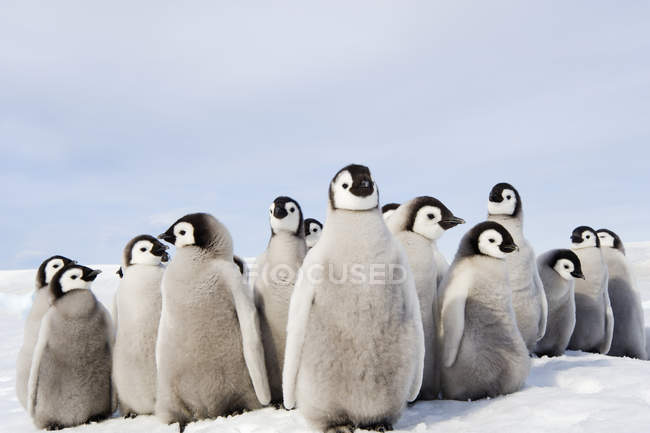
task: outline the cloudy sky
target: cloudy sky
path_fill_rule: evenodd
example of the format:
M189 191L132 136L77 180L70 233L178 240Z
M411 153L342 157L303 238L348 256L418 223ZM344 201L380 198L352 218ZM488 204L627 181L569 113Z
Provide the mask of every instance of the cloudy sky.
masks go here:
M650 2L574 1L335 2L112 2L4 0L0 17L0 216L4 232L0 258L0 269L36 267L44 257L58 252L85 263L118 263L123 245L137 233L160 233L185 212L208 211L224 221L232 232L237 253L251 257L263 251L269 238L268 206L276 195L289 195L299 201L308 217L325 218L328 182L338 169L352 161L370 166L384 202L403 201L418 195L434 195L472 224L484 219L490 186L503 180L514 184L523 196L526 234L538 252L568 245L571 228L584 224L614 229L626 241L650 240L648 227L650 176ZM444 250L451 255L467 226L449 231L441 242Z

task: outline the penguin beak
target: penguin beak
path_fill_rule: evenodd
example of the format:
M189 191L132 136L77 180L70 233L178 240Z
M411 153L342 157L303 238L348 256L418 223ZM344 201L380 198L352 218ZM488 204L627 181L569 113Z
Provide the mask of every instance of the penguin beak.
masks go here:
M453 216L443 218L440 222L439 225L445 230L447 230L460 224L464 224L465 220L452 215Z
M586 277L582 274L583 273L578 271L574 271L570 274L575 278L579 278L584 280L585 278Z
M281 219L287 216L288 213L287 212L283 205L276 205L274 208L273 216L278 219Z
M168 231L157 236L157 238L169 243L173 245L175 242L176 238L174 234L169 232L169 229Z
M371 195L374 191L374 185L372 179L365 175L360 178L354 180L352 185L349 190L352 194L358 197L366 197Z
M582 242L582 237L579 235L575 234L570 237L572 243L578 244Z
M513 243L509 244L503 244L500 246L500 250L503 252L507 253L511 253L518 250L519 249L517 245Z
M83 273L85 274L82 278L83 280L88 282L93 281L94 281L99 274L103 272L102 271L98 269L96 269L91 271L87 273Z

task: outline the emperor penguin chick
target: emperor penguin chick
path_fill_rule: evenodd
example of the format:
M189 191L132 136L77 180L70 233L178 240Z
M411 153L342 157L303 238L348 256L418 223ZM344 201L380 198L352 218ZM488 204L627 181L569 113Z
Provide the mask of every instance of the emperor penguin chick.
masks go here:
M512 295L504 258L515 251L517 247L508 231L501 225L492 221L486 221L475 226L462 239L457 253L442 286L441 326L440 331L442 354L441 384L443 397L458 400L478 399L512 393L520 389L523 385L531 367L529 354L518 328L512 304Z
M306 244L308 249L311 249L316 243L320 237L322 232L323 225L318 220L311 218L307 218L304 223L305 237Z
M320 240L307 255L291 299L283 380L284 403L287 408L297 407L311 424L327 432L352 432L355 428L389 431L408 401L414 401L421 387L424 356L424 341L420 309L416 289L404 250L389 231L378 208L378 191L367 166L349 165L339 171L330 183L328 216Z
M297 202L289 197L277 197L270 207L270 215L271 237L266 250L257 260L257 277L254 283L255 302L259 312L267 369L271 391L271 402L282 404L282 371L284 360L289 304L299 270L307 250L304 234L302 211Z
M42 262L37 271L35 289L32 306L26 320L24 328L23 344L20 349L17 360L16 369L16 393L19 401L24 408L27 408L27 388L34 349L38 338L41 321L51 304L52 300L52 294L48 287L51 280L55 273L72 261L64 256L55 255Z
M595 230L587 226L580 226L573 230L571 237L572 249L580 260L585 279L575 281L576 322L572 336L567 349L605 354L609 352L612 342L614 319L608 292L608 269L601 250L599 239Z
M407 255L409 266L413 274L420 305L424 332L425 352L423 379L420 398L426 400L431 400L437 398L439 389L435 373L436 330L438 306L437 296L438 280L438 266L435 254L438 250L435 246L435 242L444 231L465 221L455 216L442 202L432 197L422 196L407 202L400 206L386 222L389 229L404 248Z
M269 403L270 395L257 313L252 299L233 257L232 239L226 227L211 215L203 213L185 215L158 237L176 246L176 252L162 278L162 310L156 347L157 387L155 414L167 424L179 423L181 433L188 422L221 416L243 410L255 409Z
M647 354L644 318L641 297L625 253L623 243L617 234L607 229L599 229L597 233L609 274L608 291L614 319L612 343L608 354L614 356L624 356L646 360Z
M381 209L382 215L385 220L388 220L396 210L400 207L400 203L388 203L384 205L383 205Z
M560 356L565 352L574 329L576 320L575 295L575 285L574 278L584 278L579 258L573 251L565 249L555 249L547 252L539 256L537 263L548 303L548 318L545 336L536 345L535 353L539 356Z
M530 353L534 351L536 342L544 336L546 328L548 307L546 297L537 267L536 257L532 247L524 237L523 230L523 207L520 195L514 187L507 183L499 183L493 187L489 195L488 210L488 220L497 222L505 227L512 236L515 243L520 248L516 252L507 256L506 261L512 294L512 301L517 319L517 323L522 336Z
M116 340L113 355L113 378L118 394L120 412L127 417L133 417L140 414L152 414L155 408L156 380L155 348L162 305L161 285L164 269L162 262L168 262L167 246L151 235L140 235L130 240L124 249L122 262L123 276L114 298L113 317L116 327Z
M60 269L53 277L49 287L53 297L52 305L42 319L28 382L28 411L38 428L51 430L65 428L103 419L111 415L116 408L116 398L111 379L113 327L110 315L89 289L92 282L101 271L92 269L70 262Z

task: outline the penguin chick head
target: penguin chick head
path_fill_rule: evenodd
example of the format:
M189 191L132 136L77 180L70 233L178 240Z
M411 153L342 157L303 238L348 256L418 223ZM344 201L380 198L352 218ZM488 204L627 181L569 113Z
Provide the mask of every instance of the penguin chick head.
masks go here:
M477 255L483 255L499 259L503 259L508 254L518 249L511 235L501 224L491 221L485 221L474 226L464 237L461 243L457 256L462 257L467 257Z
M129 241L123 251L123 262L126 267L137 264L150 265L158 265L162 262L167 262L169 259L169 255L166 251L168 247L152 236L148 235L139 235Z
M272 234L274 235L280 232L289 232L297 236L303 236L303 217L301 209L298 202L289 197L281 196L276 198L270 206L269 210L270 216L269 215Z
M388 219L400 206L400 204L398 203L389 203L384 205L383 205L381 209L382 215L384 219Z
M620 250L625 255L625 249L621 239L617 234L612 231L607 229L602 228L597 230L597 234L601 246L613 248Z
M577 255L572 251L568 249L559 249L554 253L550 259L549 264L561 277L567 280L571 280L574 278L579 278L583 279L585 278L582 272L581 263Z
M521 210L521 200L518 192L510 183L499 183L492 188L489 196L488 207L488 215L499 215L518 216Z
M66 293L77 289L86 290L90 289L91 284L102 271L96 269L92 269L85 266L79 265L74 262L69 262L55 274L50 283L50 289L56 300L57 299L63 297Z
M37 271L36 280L36 285L39 289L44 287L48 285L51 281L54 275L67 264L72 262L72 260L60 255L56 255L49 258L42 262Z
M309 248L313 247L321 236L322 230L323 225L317 219L309 218L304 221L305 238L307 245Z
M169 227L167 231L157 237L173 245L177 248L190 247L197 247L203 250L209 251L217 255L233 255L233 250L232 239L228 230L223 224L210 214L204 213L196 213L185 215Z
M452 212L441 202L435 198L428 196L422 196L416 198L406 205L409 205L407 220L405 229L419 234L431 240L438 240L445 231L459 224L466 223L463 219L454 216Z
M599 239L595 230L590 227L586 226L579 226L573 230L571 237L572 247L573 249L577 249L593 247L600 247L600 243Z
M377 208L379 201L378 190L369 170L366 166L354 164L350 164L339 171L334 177L331 182L329 192L329 204L332 209L338 209L358 211L363 211Z

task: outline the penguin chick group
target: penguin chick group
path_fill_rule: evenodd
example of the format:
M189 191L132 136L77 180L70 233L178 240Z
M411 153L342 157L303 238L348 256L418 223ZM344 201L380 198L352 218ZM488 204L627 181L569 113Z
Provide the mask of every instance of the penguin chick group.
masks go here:
M328 433L351 433L356 429L390 431L409 401L441 399L472 400L512 393L522 388L531 368L530 354L557 356L570 349L647 359L641 301L620 238L609 230L580 226L571 233L572 249L554 249L537 257L523 233L523 200L514 185L497 183L489 193L487 220L474 225L463 236L451 266L436 245L443 233L466 222L435 197L421 196L380 207L379 189L368 167L352 163L338 171L329 183L326 224L305 216L298 202L287 195L275 198L269 208L270 240L251 269L233 251L233 240L227 228L209 213L183 215L157 238L147 235L134 236L124 247L112 317L88 289L99 273L60 255L47 258L37 271L34 303L25 324L24 342L17 361L17 396L39 428L58 429L107 418L118 409L125 418L152 413L165 424L178 424L181 433L188 423L258 409L270 404L298 410L313 427ZM176 247L173 259L161 240Z

